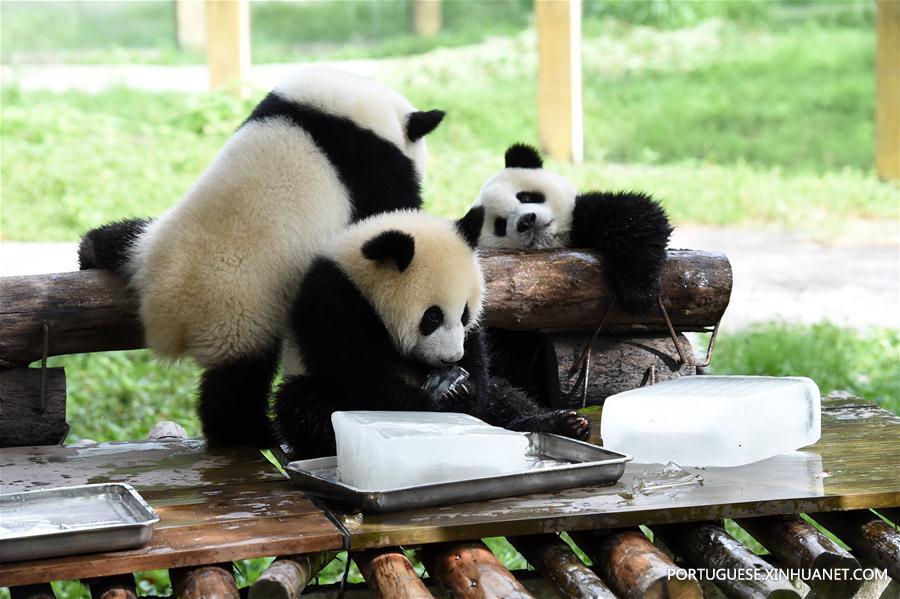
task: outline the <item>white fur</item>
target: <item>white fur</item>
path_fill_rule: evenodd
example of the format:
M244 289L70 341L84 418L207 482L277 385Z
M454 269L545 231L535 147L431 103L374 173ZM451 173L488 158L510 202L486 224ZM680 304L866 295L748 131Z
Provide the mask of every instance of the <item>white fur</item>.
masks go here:
M278 118L264 121L247 123L236 132L186 195L148 228L135 245L129 264L140 301L140 313L149 346L163 357L176 358L188 353L206 368L259 349L282 331L292 294L319 247L347 224L352 214L349 195L330 162L306 132ZM406 143L403 131L407 116L415 109L397 93L370 80L318 67L300 70L278 88L283 94L344 116L390 140L416 162L420 176L424 173L424 142Z
M325 253L336 262L373 306L393 338L396 348L403 354L433 365L458 361L463 355L465 332L476 324L481 312L483 287L482 275L476 253L462 238L453 222L417 211L399 211L375 216L360 222L342 232ZM401 273L393 263L379 263L365 258L361 251L365 242L388 230L396 230L410 234L414 238L415 250L412 261ZM439 306L445 315L444 323L427 337L420 333L419 324L424 313L431 306ZM467 305L471 316L466 326L462 326L461 317Z
M486 212L478 243L479 247L503 249L550 248L565 247L571 230L573 212L577 191L567 179L543 169L521 168L505 168L485 183L473 206L482 206ZM521 203L516 196L519 191L542 192L546 198L544 203ZM530 212L536 214L536 226L531 230L519 233L516 228L519 219ZM497 236L494 232L494 224L497 217L507 219L506 236Z

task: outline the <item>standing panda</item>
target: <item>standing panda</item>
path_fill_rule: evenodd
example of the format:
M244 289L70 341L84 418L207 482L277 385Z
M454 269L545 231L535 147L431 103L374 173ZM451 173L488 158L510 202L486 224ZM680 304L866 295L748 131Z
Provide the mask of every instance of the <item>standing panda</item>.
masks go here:
M466 218L477 218L483 222L478 239L478 247L504 249L579 248L599 250L604 257L606 277L619 303L629 312L642 313L656 305L660 290L660 275L666 255L665 250L673 229L663 208L648 195L640 192L589 192L579 194L571 183L557 174L544 170L541 156L535 148L516 143L505 152L505 168L485 183Z
M348 224L388 210L420 207L420 182L427 164L424 136L436 128L445 114L438 110L418 111L400 94L369 79L321 67L302 68L280 84L261 101L183 198L156 220L130 220L101 227L86 233L79 249L80 268L109 268L127 280L135 292L148 346L163 358L193 357L204 370L199 391L199 412L206 440L215 445L252 443L265 447L275 441L267 414L267 398L279 359L280 340L293 293L322 244Z
M275 420L280 437L301 459L335 454L334 439L330 416L336 410L425 410L467 412L491 424L516 430L552 432L586 440L590 429L586 419L570 410L546 411L508 383L489 377L487 354L478 320L481 311L483 282L474 246L480 225L471 218L457 223L415 211L400 211L372 217L343 230L311 265L301 283L290 312L290 335L301 363L285 366L289 373L276 393ZM434 397L421 386L429 371L455 364L470 373L460 391Z

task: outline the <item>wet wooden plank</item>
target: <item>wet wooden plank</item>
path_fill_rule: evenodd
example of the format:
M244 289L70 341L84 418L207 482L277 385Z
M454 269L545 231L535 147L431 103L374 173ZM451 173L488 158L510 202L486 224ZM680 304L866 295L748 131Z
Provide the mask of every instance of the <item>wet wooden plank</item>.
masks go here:
M702 486L643 494L633 492L633 482L648 466L643 464L629 463L621 480L613 486L576 488L554 493L540 494L380 515L365 515L360 519L347 519L352 548L362 548L392 544L406 545L447 540L591 529L754 516L856 509L900 505L900 460L895 441L900 435L900 417L867 405L828 408L823 411L823 438L814 446L743 467L692 469L705 479Z
M202 441L190 439L128 443L108 443L87 447L36 447L5 449L2 453L2 492L39 489L46 486L73 485L97 482L127 482L136 487L161 516L149 545L139 549L0 565L0 586L28 584L42 581L104 576L163 568L183 567L276 555L289 555L340 549L343 544L341 535L324 513L293 487L259 451L248 447L209 452Z
M83 447L43 446L4 449L0 455L0 465L3 475L0 485L0 493L10 493L50 487L112 482L128 482L142 493L167 492L173 489L200 487L212 488L235 484L283 480L283 476L254 448L238 448L209 451L201 439L180 440L151 440L134 442L112 442Z

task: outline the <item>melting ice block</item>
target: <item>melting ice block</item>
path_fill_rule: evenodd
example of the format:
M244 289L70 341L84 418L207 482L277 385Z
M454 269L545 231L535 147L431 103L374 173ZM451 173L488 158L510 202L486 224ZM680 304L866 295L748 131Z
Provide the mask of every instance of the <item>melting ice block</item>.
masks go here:
M616 394L606 399L601 417L601 437L606 448L631 455L636 462L665 464L671 461L683 466L737 466L761 460L815 443L821 434L820 391L812 380L804 377L690 376Z
M331 416L336 438L338 471L342 482L360 489L379 490L518 472L527 470L526 453L529 443L525 435L489 425L469 415L456 413L376 411L338 411Z

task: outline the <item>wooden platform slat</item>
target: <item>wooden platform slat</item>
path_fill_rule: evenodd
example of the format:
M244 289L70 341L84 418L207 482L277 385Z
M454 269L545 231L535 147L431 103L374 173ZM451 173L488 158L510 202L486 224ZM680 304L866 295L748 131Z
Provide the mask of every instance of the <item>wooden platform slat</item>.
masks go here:
M340 549L343 545L342 536L321 510L298 492L258 450L246 447L208 453L202 440L174 440L131 443L108 443L82 448L51 447L6 449L2 450L2 493L38 489L47 485L75 485L96 482L127 482L133 485L157 511L161 519L148 546L138 549L0 565L0 586L17 585L54 580L107 576L138 571L225 562L256 557L297 554Z
M0 453L0 466L3 472L0 489L3 494L51 487L113 482L127 482L149 497L154 492L168 493L177 489L203 487L209 489L229 485L283 480L283 475L254 448L239 448L210 451L200 439L100 443L86 447L56 446L22 447L3 449Z
M563 491L380 515L368 515L348 526L353 549L391 544L406 545L498 535L510 536L567 530L582 530L763 515L855 509L900 505L900 455L896 450L896 439L900 437L900 418L878 408L875 404L856 399L852 403L841 397L832 405L831 399L824 402L822 439L814 446L743 467L695 469L705 480L702 486L649 494L633 494L632 482L648 465L629 463L621 480L613 486L576 488Z

